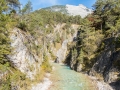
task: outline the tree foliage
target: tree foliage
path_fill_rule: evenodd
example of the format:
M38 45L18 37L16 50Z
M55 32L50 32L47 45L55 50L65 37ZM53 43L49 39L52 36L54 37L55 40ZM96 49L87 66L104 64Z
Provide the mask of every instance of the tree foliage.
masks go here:
M28 0L27 4L25 5L21 11L22 15L25 14L29 14L32 10L32 4L30 0Z
M9 12L14 12L12 11L16 12L14 13L19 12L20 8L20 4L19 0L6 0L8 8L9 8Z
M120 7L120 0L97 0L95 4L93 6L94 10L92 14L87 16L86 18L82 19L81 20L80 25L81 25L78 32L76 41L76 45L74 47L77 51L78 53L76 58L76 62L80 62L84 67L83 66L83 70L88 70L93 66L95 59L100 53L104 51L105 44L103 43L104 39L115 38L111 41L115 43L111 44L114 45L114 52L120 48L119 44L119 40L120 34L119 36L120 28L120 11L119 13Z
M119 13L120 6L119 8L120 2L119 0L96 0L98 1L94 4L93 8L94 6L94 15L96 19L95 18L95 23L96 23L101 27L95 27L97 28L101 28L101 30L103 30L106 35L111 37L112 36L113 36L117 33L119 29L119 25L118 25L120 17L120 11Z
M0 4L3 6L0 8L0 22L3 22L1 23L0 24L0 63L5 63L7 59L7 58L6 54L7 56L10 52L10 41L8 35L9 37L9 32L7 26L10 18L8 18L10 17L6 14L3 13L7 11L7 2L6 2L3 0L2 1Z

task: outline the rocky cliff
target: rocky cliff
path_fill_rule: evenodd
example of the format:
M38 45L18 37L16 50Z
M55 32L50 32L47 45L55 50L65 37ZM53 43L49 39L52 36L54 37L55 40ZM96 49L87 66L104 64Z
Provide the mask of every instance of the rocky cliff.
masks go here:
M11 45L13 48L13 50L12 55L9 56L10 60L15 67L19 69L19 70L27 75L27 77L31 78L31 79L35 78L33 76L35 75L37 71L40 67L41 64L43 60L42 57L41 58L39 54L38 56L36 51L35 53L32 48L34 44L37 45L38 43L38 41L29 34L24 32L21 30L17 28L14 28L11 34L11 38L10 36L11 40L12 40Z
M72 42L73 40L77 35L77 28L80 26L78 25L72 25L71 28L73 28L75 31L73 35L69 35L67 36L69 37L64 40L63 41L61 47L62 48L58 48L60 49L58 50L56 55L57 57L58 62L64 62L67 54L68 44Z
M55 57L57 57L59 61L60 62L61 62L65 59L67 51L67 44L71 42L76 35L77 30L78 26L79 25L71 25L71 28L70 26L69 30L73 29L75 31L73 35L72 34L68 34L61 28L63 28L65 24L59 24L54 27L54 33L48 34L46 35L47 41L47 43L44 43L44 45L41 37L38 37L37 39L29 34L28 32L25 32L15 27L11 33L11 37L10 37L12 42L11 43L12 48L13 46L13 51L11 55L9 55L10 61L12 64L22 72L26 74L28 78L34 79L34 77L40 69L42 62L44 61L43 54L46 53L46 54L49 58L49 60L55 59ZM58 34L59 34L61 38L63 35L63 33L66 33L66 35L64 39L58 43L54 43L57 45L54 45L53 41L55 40ZM39 48L37 47L42 46ZM49 43L49 47L48 45Z
M97 56L95 61L96 61L90 71L89 74L94 76L99 77L97 78L103 77L104 81L108 83L110 83L110 85L114 85L117 87L113 87L117 90L119 90L119 87L118 87L120 84L119 80L120 66L119 68L120 63L119 65L120 59L120 52L117 48L117 46L118 46L120 45L114 42L118 40L118 37L117 40L114 36L114 38L110 38L106 39L103 41L105 45L104 48L104 50L99 54L101 55ZM101 75L100 76L100 77L97 76Z
M120 86L119 88L120 83L119 79L120 71L120 63L119 65L120 58L119 60L120 56L119 46L120 44L117 42L119 41L119 37L111 37L113 38L110 38L102 39L102 37L100 41L98 38L97 42L99 43L97 47L97 51L96 49L94 58L88 59L82 54L81 50L81 46L79 46L80 42L79 43L77 38L73 43L76 45L72 45L68 55L66 59L66 63L70 65L71 69L76 70L78 72L86 72L88 74L96 77L100 80L106 81L105 82L110 84L115 90L119 90ZM81 34L79 31L77 36L78 38L80 34ZM81 59L82 57L84 61L80 61ZM91 47L92 49L92 46ZM88 60L90 61L87 61Z

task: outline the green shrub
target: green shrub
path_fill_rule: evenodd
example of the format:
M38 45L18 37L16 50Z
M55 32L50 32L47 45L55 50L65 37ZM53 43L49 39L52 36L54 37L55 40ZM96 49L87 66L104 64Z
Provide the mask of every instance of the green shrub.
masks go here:
M52 67L49 62L48 59L48 58L44 53L44 58L43 56L44 60L41 67L42 67L42 68L45 72L49 72L49 74L52 70Z
M20 23L16 26L19 28L24 31L28 30L27 29L27 25L23 20L22 22L18 22Z

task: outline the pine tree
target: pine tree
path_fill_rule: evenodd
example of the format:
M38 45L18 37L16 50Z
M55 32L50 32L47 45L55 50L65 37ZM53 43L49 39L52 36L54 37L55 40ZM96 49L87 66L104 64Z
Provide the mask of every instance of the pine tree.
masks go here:
M30 0L28 0L27 4L26 4L22 10L21 9L22 14L29 14L32 10L32 4Z
M109 37L113 36L114 36L114 35L118 30L116 24L117 26L117 21L119 20L120 16L120 11L119 13L120 7L119 8L120 4L120 1L118 0L96 0L98 1L94 4L93 8L94 6L94 14L95 18L94 21L96 22L94 22L97 26L97 28L103 30L105 34L111 36Z
M84 57L84 53L82 49L83 48L81 48L79 56L77 58L78 62L82 64L83 64L83 63L84 59L83 61Z
M16 13L17 13L18 10L19 12L20 8L20 4L19 0L6 0L8 8L9 8L9 12Z
M0 6L3 6L1 7L0 8L0 22L3 22L1 23L0 24L0 63L2 63L2 64L6 62L7 58L7 56L10 52L10 41L8 35L9 37L9 32L7 26L9 18L10 17L6 14L5 13L7 10L7 2L6 2L3 0L2 0L0 4L2 4Z

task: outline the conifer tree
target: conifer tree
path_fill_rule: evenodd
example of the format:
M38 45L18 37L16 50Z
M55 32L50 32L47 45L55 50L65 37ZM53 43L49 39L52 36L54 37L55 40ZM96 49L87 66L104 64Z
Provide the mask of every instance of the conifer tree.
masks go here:
M32 10L32 4L30 0L28 0L27 4L24 6L22 10L21 9L22 14L29 14Z
M110 37L115 35L116 32L117 34L118 29L116 25L117 25L117 21L118 23L120 16L119 18L120 12L119 13L120 7L119 8L120 3L120 0L97 0L93 7L94 7L94 19L95 17L94 21L96 22L94 22L97 26L97 28L103 30L105 34L109 35Z
M0 24L0 63L4 64L6 62L7 58L7 56L10 52L10 41L8 35L9 37L9 32L7 26L9 18L10 17L6 14L2 12L6 12L7 10L7 2L6 2L3 0L2 0L0 4L2 4L0 6L3 6L1 7L0 8L0 22L3 22L1 23Z

